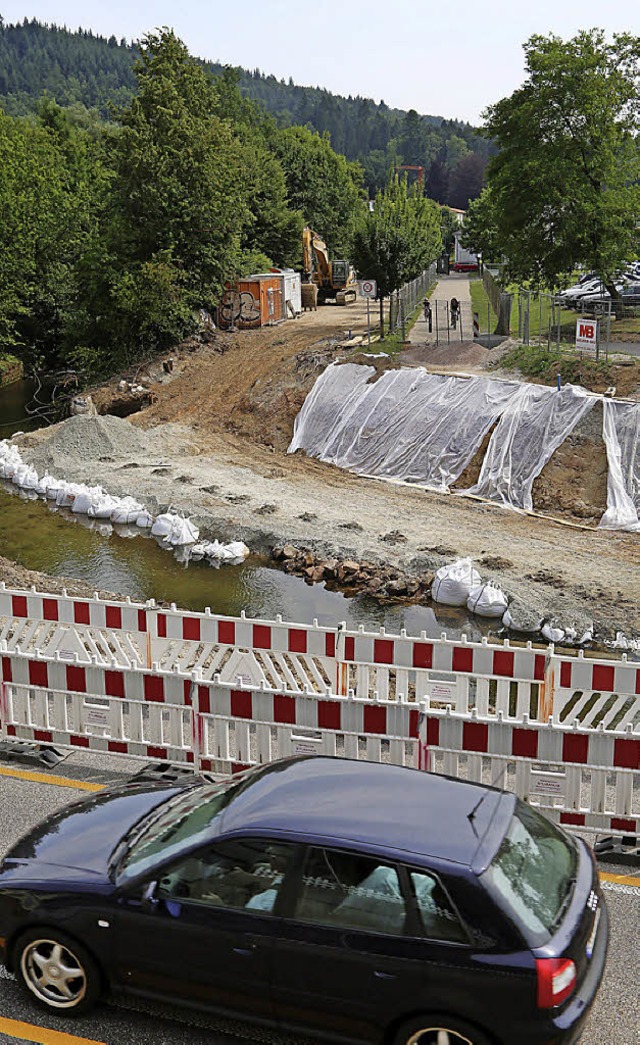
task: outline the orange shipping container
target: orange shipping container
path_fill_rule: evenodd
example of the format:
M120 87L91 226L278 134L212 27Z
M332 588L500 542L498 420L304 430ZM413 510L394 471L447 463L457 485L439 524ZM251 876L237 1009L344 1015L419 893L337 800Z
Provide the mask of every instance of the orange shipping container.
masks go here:
M285 319L281 276L272 274L256 274L237 281L236 286L225 290L219 312L219 325L224 328L252 329L281 322Z

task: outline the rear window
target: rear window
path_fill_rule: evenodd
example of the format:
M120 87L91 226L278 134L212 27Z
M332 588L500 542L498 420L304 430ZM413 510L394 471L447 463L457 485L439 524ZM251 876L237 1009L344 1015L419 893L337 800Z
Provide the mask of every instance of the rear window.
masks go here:
M519 802L497 854L482 878L487 888L518 927L530 946L539 946L547 941L554 931L570 901L576 876L577 854L574 842L547 819L523 803Z

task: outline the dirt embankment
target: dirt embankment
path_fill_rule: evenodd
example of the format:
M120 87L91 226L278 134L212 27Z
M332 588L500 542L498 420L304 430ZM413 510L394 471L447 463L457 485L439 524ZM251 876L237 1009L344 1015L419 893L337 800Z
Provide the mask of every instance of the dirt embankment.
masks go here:
M328 363L339 357L360 358L356 351L341 348L350 333L362 333L367 320L363 304L345 310L329 306L278 327L247 333L215 335L211 343L193 343L173 353L173 373L166 374L159 363L150 375L156 403L122 423L147 430L148 448L111 460L108 453L100 459L100 482L113 494L133 493L155 513L171 505L194 516L205 537L234 536L260 552L288 542L327 557L389 563L418 576L459 555L471 555L483 572L523 604L568 623L594 619L608 637L618 630L640 634L637 592L640 588L640 555L637 536L593 529L605 505L606 470L598 405L549 462L534 486L534 506L582 525L583 529L504 510L496 505L361 478L304 456L286 454L296 416L312 384ZM64 458L65 478L95 483L96 465L81 448ZM43 432L23 438L24 456L35 456L52 433ZM460 488L476 479L482 459L479 451L459 481ZM110 393L104 389L94 397L103 410ZM465 369L454 357L451 368Z

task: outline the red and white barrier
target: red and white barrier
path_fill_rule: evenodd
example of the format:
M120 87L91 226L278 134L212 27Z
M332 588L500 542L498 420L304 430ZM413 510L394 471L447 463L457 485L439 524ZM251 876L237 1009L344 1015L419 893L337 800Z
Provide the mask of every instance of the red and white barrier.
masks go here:
M468 718L452 712L432 712L423 707L419 727L419 749L422 768L514 790L524 800L543 809L546 814L561 824L595 833L634 835L640 833L640 796L636 785L640 782L640 736L629 723L623 736L614 735L601 728L595 730L538 723L506 721L501 714L492 719L483 719L475 714Z
M615 834L636 834L640 823L637 782L640 774L640 736L630 721L623 730L593 729L530 722L526 713L518 721L501 713L487 715L437 711L423 703L340 695L224 685L200 676L136 667L127 670L29 655L5 649L0 657L0 737L139 758L151 758L188 763L201 770L226 773L295 753L319 753L411 765L509 787L568 826Z

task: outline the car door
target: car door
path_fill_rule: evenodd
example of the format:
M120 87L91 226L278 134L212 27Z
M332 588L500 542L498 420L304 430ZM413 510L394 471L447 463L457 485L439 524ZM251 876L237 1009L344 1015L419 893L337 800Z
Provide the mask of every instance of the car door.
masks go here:
M120 896L115 929L115 964L120 985L127 989L173 998L267 1019L271 1017L270 984L273 942L279 923L275 909L282 881L293 853L293 847L253 837L207 846L164 867L157 879Z
M416 993L422 988L424 976L420 958L424 955L425 941L415 938L407 925L412 916L405 901L406 875L390 862L354 853L310 846L306 854L295 898L274 944L274 1008L276 1017L287 1025L312 1028L364 1040L378 1041L381 1030L397 1011L415 1011Z

